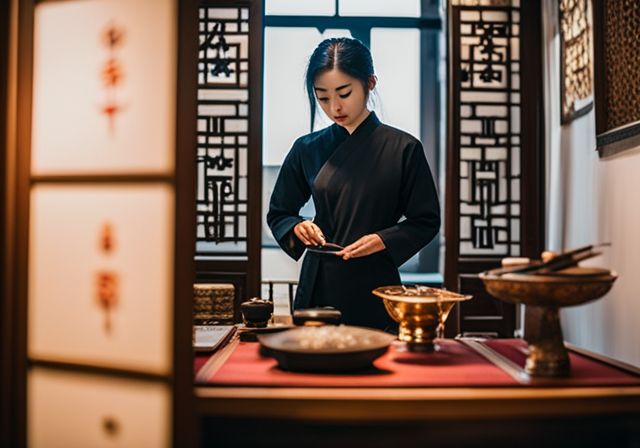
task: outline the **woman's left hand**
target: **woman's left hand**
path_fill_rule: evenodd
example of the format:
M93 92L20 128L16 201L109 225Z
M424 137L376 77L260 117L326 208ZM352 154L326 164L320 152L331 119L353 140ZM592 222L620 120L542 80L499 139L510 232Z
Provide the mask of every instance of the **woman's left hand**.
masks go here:
M385 245L379 234L369 234L362 237L353 243L336 253L336 255L341 257L345 260L370 255L381 251L385 249Z

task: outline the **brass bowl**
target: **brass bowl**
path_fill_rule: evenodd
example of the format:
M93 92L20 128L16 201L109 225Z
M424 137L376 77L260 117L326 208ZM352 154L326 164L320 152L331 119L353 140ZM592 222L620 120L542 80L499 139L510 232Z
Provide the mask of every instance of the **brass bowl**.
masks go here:
M529 347L525 370L531 376L554 377L568 376L570 372L570 361L563 339L559 316L559 308L583 304L600 298L609 291L617 277L615 272L600 268L572 267L551 275L521 274L508 274L498 275L495 270L485 272L478 274L489 294L503 301L527 305L527 313L536 318L527 320L526 337Z
M436 348L434 344L435 337L441 337L444 332L444 324L455 303L471 299L471 295L462 295L441 289L420 286L410 287L399 285L397 286L388 286L376 288L372 293L383 299L384 305L388 313L399 325L399 332L398 339L407 343L408 350L417 351L432 351Z
M489 293L495 297L508 302L536 306L562 307L579 305L599 298L608 292L617 277L616 273L605 269L576 267L561 271L556 275L537 275L515 274L494 275L492 270L479 275Z

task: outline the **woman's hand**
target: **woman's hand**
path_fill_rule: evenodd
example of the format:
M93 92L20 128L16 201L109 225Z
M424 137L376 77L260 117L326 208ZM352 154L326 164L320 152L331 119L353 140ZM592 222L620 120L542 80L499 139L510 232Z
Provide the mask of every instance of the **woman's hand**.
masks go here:
M321 246L325 244L325 238L321 229L315 224L311 221L307 220L299 223L293 229L294 233L297 237L303 244L308 245L317 245Z
M362 237L353 243L347 246L341 251L336 253L337 256L341 256L345 260L370 255L381 251L385 249L385 245L379 234L369 234Z

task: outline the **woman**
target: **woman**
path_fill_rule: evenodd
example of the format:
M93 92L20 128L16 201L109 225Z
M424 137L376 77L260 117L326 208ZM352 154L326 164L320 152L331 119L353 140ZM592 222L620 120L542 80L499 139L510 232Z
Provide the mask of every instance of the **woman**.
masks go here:
M332 306L342 311L343 323L391 330L394 326L381 301L370 293L378 286L400 284L398 267L432 240L440 226L439 204L433 180L420 142L409 134L381 123L374 113L367 107L368 98L377 81L370 52L358 39L334 38L322 41L310 57L306 75L306 84L311 110L311 125L313 129L317 101L323 111L335 124L297 139L284 161L272 194L267 220L274 236L284 251L297 261L307 249L314 249L305 255L294 305L295 309L325 306ZM304 220L298 213L312 195L317 215L312 221ZM321 253L318 247L334 247L329 242L343 247L340 251Z

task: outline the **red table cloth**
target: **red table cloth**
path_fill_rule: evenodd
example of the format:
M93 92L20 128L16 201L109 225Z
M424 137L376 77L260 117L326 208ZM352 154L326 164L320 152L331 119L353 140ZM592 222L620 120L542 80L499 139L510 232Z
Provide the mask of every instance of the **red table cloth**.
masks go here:
M535 385L588 386L605 386L640 385L640 376L634 374L581 354L569 351L571 369L570 376L566 378L535 378ZM527 343L520 339L490 339L483 342L483 344L524 369L527 355Z
M454 340L439 340L440 351L433 353L413 353L405 351L400 343L393 344L387 353L374 362L374 368L362 372L333 374L323 373L299 373L283 371L278 367L275 359L260 356L258 343L240 342L220 368L207 370L209 355L196 356L195 369L199 383L214 386L279 387L494 387L522 386L517 380L461 342ZM619 369L605 363L577 353L570 353L572 366L571 376L567 378L537 380L533 385L558 386L640 385L640 376ZM526 343L521 340L496 339L482 342L488 347L522 367L526 358Z

